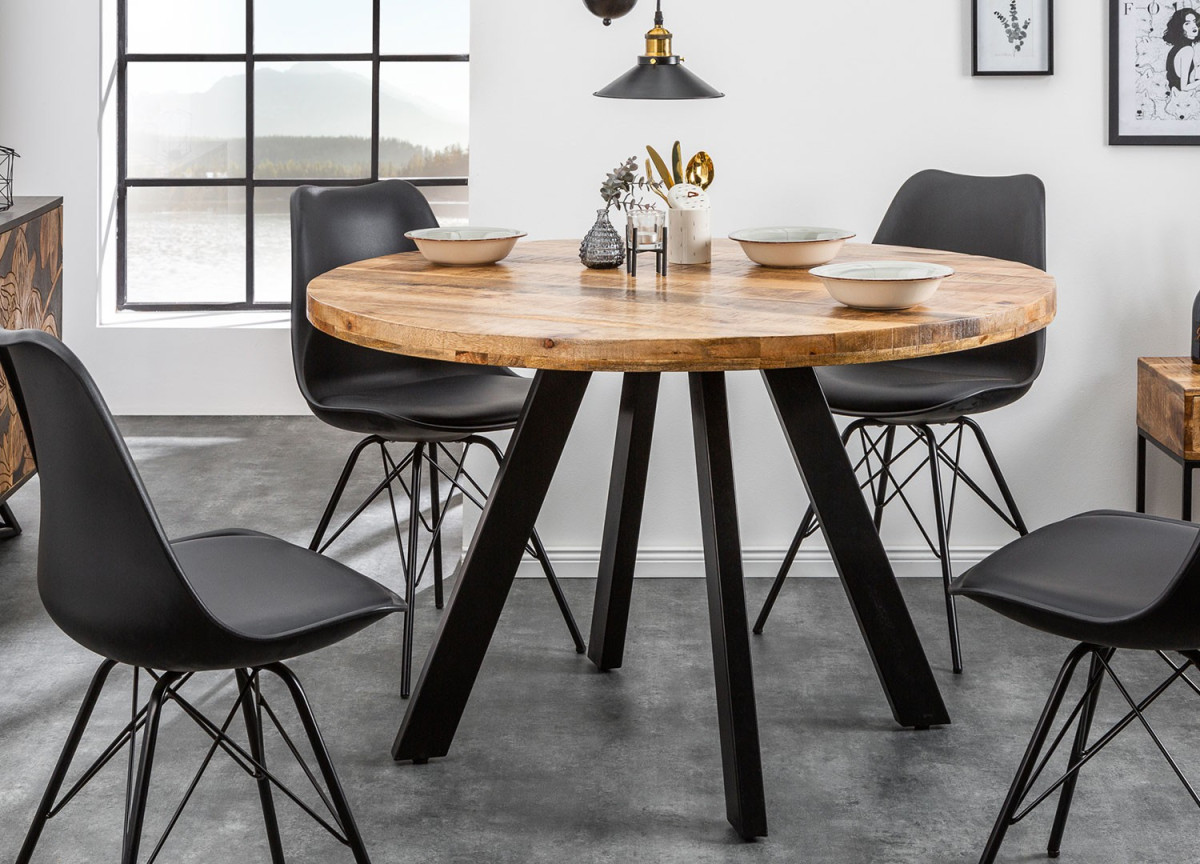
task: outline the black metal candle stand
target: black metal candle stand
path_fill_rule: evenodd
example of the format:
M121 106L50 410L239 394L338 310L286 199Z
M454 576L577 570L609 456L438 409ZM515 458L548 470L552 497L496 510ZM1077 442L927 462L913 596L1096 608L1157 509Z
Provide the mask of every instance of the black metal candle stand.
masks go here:
M637 254L644 252L653 252L655 256L655 272L665 277L667 273L667 228L665 224L661 228L659 243L647 246L639 246L636 241L637 231L627 224L626 229L626 246L627 274L636 279L637 273Z

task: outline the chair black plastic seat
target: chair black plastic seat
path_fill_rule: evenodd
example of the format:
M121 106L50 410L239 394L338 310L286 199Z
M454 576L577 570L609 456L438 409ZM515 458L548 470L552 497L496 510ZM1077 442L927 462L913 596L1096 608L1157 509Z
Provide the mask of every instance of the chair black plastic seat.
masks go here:
M516 424L529 389L530 380L511 374L450 374L401 383L379 376L366 376L358 380L342 378L335 389L325 393L314 387L314 413L332 426L363 434L375 434L389 440L455 441L472 434L510 429Z
M999 408L1016 401L1028 391L1033 382L1032 376L1015 371L1010 364L991 362L985 357L973 362L969 352L961 352L951 364L941 357L935 357L838 367L822 367L816 370L831 410L845 416L866 417L899 423L918 422L935 423L952 421L965 414L974 414Z
M967 596L1008 617L1035 628L1083 642L1122 648L1157 650L1188 650L1200 647L1200 619L1195 606L1176 595L1171 602L1163 602L1192 566L1200 545L1200 525L1139 514L1097 510L1067 519L1037 530L1005 546L955 580L951 593Z
M218 655L207 657L202 650L190 652L191 656L156 667L184 671L261 666L331 645L389 614L406 609L403 600L386 587L329 558L262 533L233 529L182 538L171 543L172 551L194 593L208 612L231 634Z

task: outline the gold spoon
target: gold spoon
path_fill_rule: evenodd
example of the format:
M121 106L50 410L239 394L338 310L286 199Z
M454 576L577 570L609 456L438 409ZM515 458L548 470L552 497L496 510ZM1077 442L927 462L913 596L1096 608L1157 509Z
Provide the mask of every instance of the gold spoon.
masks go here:
M714 179L715 171L712 159L705 151L699 151L689 160L685 172L685 178L688 183L699 186L703 189L707 189Z

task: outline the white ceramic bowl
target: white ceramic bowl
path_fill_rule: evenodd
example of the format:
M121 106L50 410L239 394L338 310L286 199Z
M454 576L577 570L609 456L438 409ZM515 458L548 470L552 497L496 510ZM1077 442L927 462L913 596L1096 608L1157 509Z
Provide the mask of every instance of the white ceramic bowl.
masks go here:
M825 287L836 300L853 308L890 310L907 308L927 301L937 290L943 279L955 273L952 268L940 264L904 261L851 261L815 267L810 272L821 279Z
M519 238L526 236L525 232L511 229L484 227L461 226L420 229L406 232L404 236L413 240L424 257L432 263L453 266L475 266L491 264L500 261L510 253Z
M728 236L740 243L745 253L751 260L764 266L786 268L806 268L830 262L838 253L846 241L856 235L852 232L835 228L807 227L767 227L734 231Z

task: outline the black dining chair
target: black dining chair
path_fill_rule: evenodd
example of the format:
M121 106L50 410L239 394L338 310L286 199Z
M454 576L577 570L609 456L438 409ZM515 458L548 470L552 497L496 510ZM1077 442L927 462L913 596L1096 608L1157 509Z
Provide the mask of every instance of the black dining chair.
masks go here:
M370 861L301 683L282 661L333 644L406 605L384 586L328 558L263 533L232 528L168 541L123 441L96 386L80 362L61 342L38 330L0 331L0 362L26 424L40 476L41 518L37 572L40 595L49 616L73 640L105 658L95 673L16 861L28 863L45 825L124 745L130 748L130 784L126 798L122 863L137 862L160 722L168 702L175 705L212 740L206 758L155 849L161 848L210 760L220 748L256 780L274 864L284 862L272 788L292 798L351 851L359 864ZM287 788L268 767L263 736L264 712L300 759L259 684L265 670L283 682L299 715L326 787L322 792L308 766L304 769L330 813L323 816ZM118 663L134 668L134 696L129 723L60 800L58 796L103 687ZM180 691L192 674L212 670L234 670L238 695L222 723L206 718ZM248 734L243 747L227 731L240 710ZM150 698L138 708L138 687L145 675ZM140 731L141 743L135 772L133 756Z
M531 382L506 368L416 358L358 346L316 330L306 317L307 285L316 276L351 262L417 249L404 232L438 225L428 202L415 186L399 179L352 187L298 187L291 196L292 267L291 343L295 372L300 391L313 413L329 425L365 436L353 447L314 533L310 549L324 551L373 500L386 491L392 508L408 604L403 637L401 696L410 694L415 592L432 555L435 605L440 610L444 604L440 533L444 516L440 487L442 479L480 508L487 495L465 470L467 453L473 444L484 448L500 463L503 453L484 433L515 429ZM325 539L334 514L362 452L373 445L379 447L383 476L365 500ZM529 538L529 552L539 561L579 654L585 651L582 637L536 529ZM392 486L397 483L410 500L407 539L402 536ZM429 464L430 522L425 521L420 506L423 463ZM419 530L423 524L430 535L429 552L418 561ZM389 443L411 444L411 448L399 461L391 457ZM446 448L449 443L463 444L461 453Z
M1020 623L1078 642L1061 667L981 858L981 864L993 862L1009 827L1058 791L1058 804L1047 847L1048 856L1057 858L1081 768L1132 722L1144 727L1198 806L1200 798L1146 718L1146 709L1179 679L1197 694L1200 687L1184 673L1200 664L1200 528L1194 523L1124 512L1094 511L1050 524L1010 543L961 575L952 586L953 595L968 597ZM1135 698L1113 668L1117 650L1155 651L1171 668L1164 681L1143 698ZM1108 678L1129 710L1110 728L1098 736L1090 735L1103 682ZM1086 658L1090 661L1081 694L1046 753L1042 754L1077 669ZM1042 772L1074 725L1067 770L1055 780L1040 784L1041 793L1032 795Z
M863 453L855 468L866 473L863 489L870 488L876 530L881 526L884 506L899 498L914 519L924 539L941 564L953 671L963 671L955 602L949 591L952 575L949 541L959 481L982 499L1008 525L1023 536L1028 531L982 428L971 416L1011 404L1027 392L1041 371L1045 349L1044 329L1017 339L949 354L897 361L817 368L816 372L832 413L854 418L841 434L845 445L857 434ZM934 249L1006 259L1045 269L1045 195L1043 183L1035 176L979 177L926 169L907 180L895 196L874 237L874 243ZM811 505L805 512L752 630L760 635L803 540L819 528ZM961 458L966 429L973 433L1004 503L1002 508L963 468ZM927 467L931 482L935 525L931 537L904 488ZM943 464L951 473L950 494L946 498L940 474ZM919 460L915 468L899 469L910 450ZM898 443L896 432L902 428L911 436ZM936 433L933 426L949 428Z

